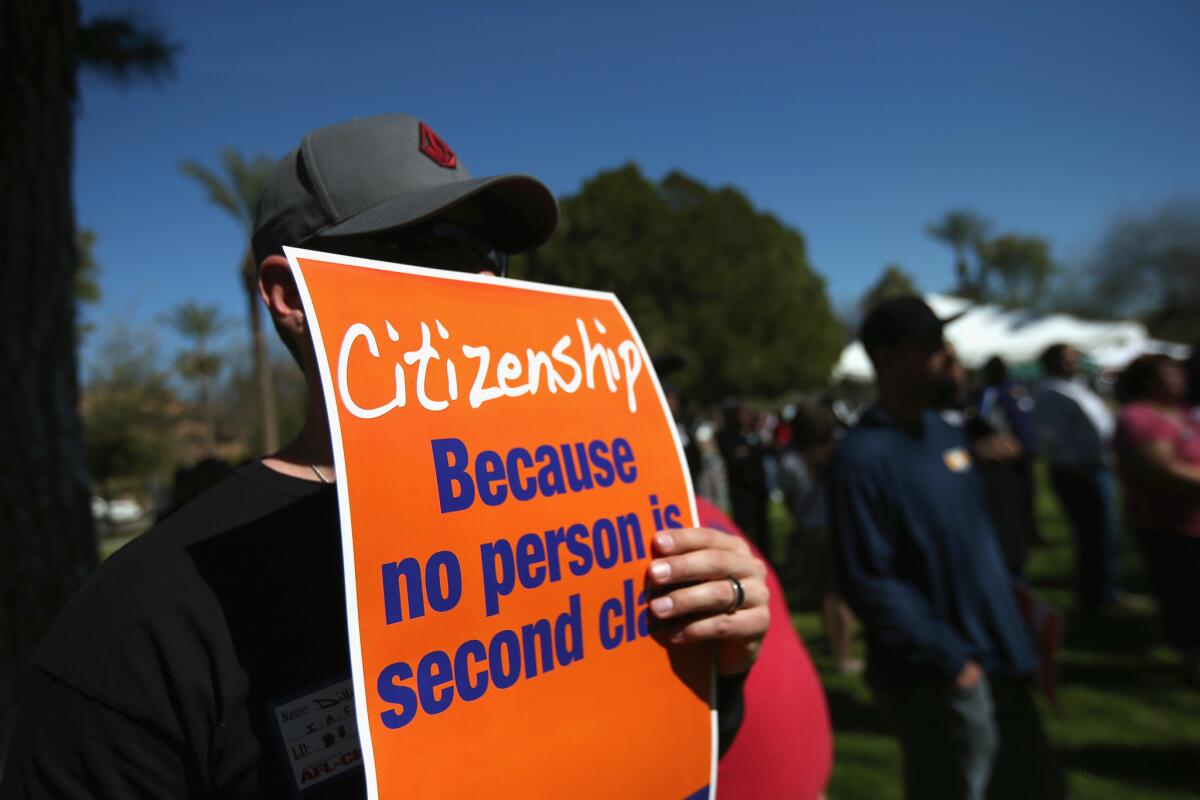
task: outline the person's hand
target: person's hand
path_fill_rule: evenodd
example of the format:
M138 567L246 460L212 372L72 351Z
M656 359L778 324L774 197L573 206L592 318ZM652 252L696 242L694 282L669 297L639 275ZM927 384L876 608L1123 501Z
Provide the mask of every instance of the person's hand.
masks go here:
M967 691L975 687L979 682L983 676L983 671L980 665L974 661L968 660L960 672L955 681L956 688L961 691Z
M974 446L975 454L981 461L1002 462L1015 460L1022 455L1022 448L1018 440L1010 435L1002 433L998 433L979 439Z
M661 530L653 539L652 549L655 556L647 572L648 588L660 592L650 603L651 612L662 622L662 632L669 645L712 641L717 643L717 667L720 675L744 673L753 663L770 621L765 565L751 553L750 547L741 537L703 528ZM743 595L741 606L736 606L738 595L731 576L741 584Z

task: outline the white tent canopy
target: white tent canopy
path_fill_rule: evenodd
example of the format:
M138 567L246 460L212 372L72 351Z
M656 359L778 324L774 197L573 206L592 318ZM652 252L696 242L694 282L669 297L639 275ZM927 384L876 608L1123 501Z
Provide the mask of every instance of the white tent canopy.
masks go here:
M1043 314L991 305L978 305L964 299L940 294L925 295L925 300L940 318L956 318L945 327L946 338L955 348L962 362L969 368L979 368L990 358L997 355L1012 364L1034 361L1047 347L1060 342L1069 344L1088 356L1103 369L1119 369L1141 353L1160 352L1179 357L1187 357L1188 347L1151 339L1143 324L1129 321L1109 322L1084 320L1065 314ZM869 381L874 377L873 369L861 344L856 341L844 349L833 373L834 380Z

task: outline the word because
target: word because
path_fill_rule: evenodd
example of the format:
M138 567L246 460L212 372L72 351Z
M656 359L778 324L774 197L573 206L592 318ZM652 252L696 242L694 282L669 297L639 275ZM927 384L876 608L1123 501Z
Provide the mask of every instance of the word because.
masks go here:
M495 451L481 450L476 457L472 476L470 454L465 444L457 438L435 439L431 442L441 513L449 513L468 509L478 496L488 506L502 505L510 494L519 501L528 501L539 495L546 497L591 489L595 485L608 488L616 479L630 484L638 478L632 448L627 440L617 437L609 444L601 440L585 443L563 444L557 448L548 444L536 446L532 454L524 447L514 447L503 457ZM536 467L536 475L528 474Z

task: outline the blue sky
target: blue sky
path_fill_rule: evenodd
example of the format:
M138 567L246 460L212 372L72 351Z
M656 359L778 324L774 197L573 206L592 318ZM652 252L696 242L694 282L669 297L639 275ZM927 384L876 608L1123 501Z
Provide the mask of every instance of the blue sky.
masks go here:
M920 3L513 2L505 3L232 2L185 3L172 0L133 9L182 45L176 78L159 86L115 87L89 75L82 80L76 139L75 186L78 223L97 231L103 301L86 313L100 327L83 351L85 364L113 319L145 326L185 298L222 306L240 335L245 312L235 275L244 235L177 166L186 157L214 166L221 147L281 157L308 129L357 115L401 111L422 117L450 144L475 176L516 170L540 176L557 194L570 194L597 171L635 160L653 178L677 168L711 185L731 184L806 236L812 261L839 306L853 301L889 261L904 265L927 291L950 285L951 253L924 235L923 226L955 206L974 209L993 220L996 230L1043 234L1067 266L1080 264L1114 216L1148 209L1175 195L1200 192L1200 108L1195 88L1200 77L1200 4L1192 2ZM128 0L83 0L83 16L129 9Z

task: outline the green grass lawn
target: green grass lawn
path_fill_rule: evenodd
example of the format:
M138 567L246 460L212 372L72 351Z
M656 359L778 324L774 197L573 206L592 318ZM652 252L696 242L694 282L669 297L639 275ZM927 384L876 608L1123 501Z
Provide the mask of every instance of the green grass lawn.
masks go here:
M1184 686L1179 676L1179 662L1163 638L1133 544L1126 541L1124 587L1130 592L1119 609L1096 619L1071 615L1072 551L1067 530L1049 490L1041 490L1038 510L1045 542L1034 550L1029 571L1038 594L1067 613L1064 647L1061 652L1060 711L1056 713L1043 703L1043 712L1053 744L1068 775L1072 800L1107 800L1200 798L1200 691ZM835 764L828 800L886 800L901 797L899 750L874 710L869 691L860 677L839 675L825 650L818 614L800 609L792 617L821 674L835 728ZM782 555L789 521L781 505L771 508L778 555ZM130 537L115 537L102 543L104 557L125 543Z
M1038 507L1044 543L1035 549L1028 569L1038 595L1068 613L1061 657L1060 712L1041 704L1050 737L1067 774L1072 799L1157 800L1200 797L1200 692L1182 683L1178 659L1165 644L1132 541L1125 544L1123 585L1130 593L1119 609L1096 619L1071 614L1072 549L1065 526L1049 490L1042 488ZM839 675L825 650L817 614L801 610L792 617L817 665L827 694L835 731L835 765L828 800L901 798L899 749L875 712L869 691L860 677ZM782 508L774 509L777 535L788 525Z

